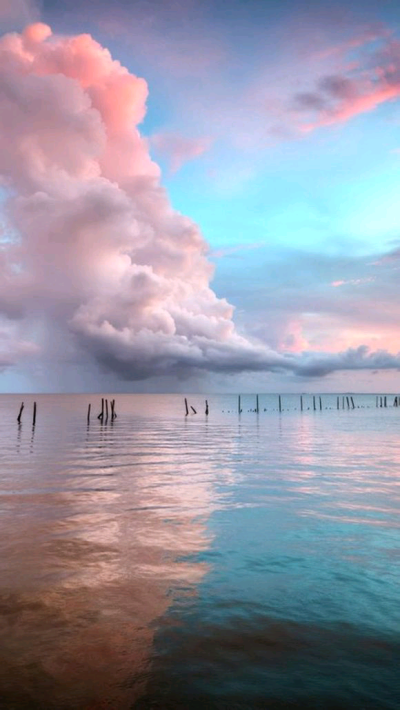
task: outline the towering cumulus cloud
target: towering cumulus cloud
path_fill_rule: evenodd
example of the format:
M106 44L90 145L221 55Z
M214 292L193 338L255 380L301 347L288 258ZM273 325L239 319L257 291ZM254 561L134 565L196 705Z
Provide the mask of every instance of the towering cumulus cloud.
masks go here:
M147 94L147 82L131 74L89 35L54 37L49 26L39 23L28 26L22 34L7 34L0 41L0 170L8 223L0 252L0 311L10 319L36 320L47 333L53 328L70 334L85 352L107 368L127 379L138 379L167 372L206 369L216 371L232 371L289 365L286 358L251 344L234 330L231 305L217 297L209 285L213 270L206 257L206 245L195 223L173 210L160 183L160 170L150 157L146 142L136 129L144 117Z
M96 362L119 377L134 380L165 374L188 374L199 371L234 372L245 370L277 370L317 377L339 369L390 368L400 367L400 356L368 352L365 347L337 354L278 354L239 335L232 320L233 308L210 289L213 270L206 256L206 245L195 223L173 210L160 183L160 170L150 157L148 147L136 128L144 118L147 93L147 82L131 74L89 35L54 37L49 26L39 23L28 26L22 34L6 34L0 41L0 198L3 204L0 238L0 371L22 358L42 356L49 360L54 352L83 361Z

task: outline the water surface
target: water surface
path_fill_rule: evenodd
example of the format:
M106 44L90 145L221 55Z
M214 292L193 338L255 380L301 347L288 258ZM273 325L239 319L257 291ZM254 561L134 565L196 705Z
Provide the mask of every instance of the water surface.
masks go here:
M312 397L304 397L302 413L298 397L283 396L281 414L276 396L259 396L259 414L254 413L255 397L242 397L242 414L238 417L236 396L209 396L210 416L204 414L204 396L189 397L198 414L185 417L182 396L116 395L117 421L98 422L99 396L56 396L39 396L36 427L31 426L33 397L26 395L21 427L16 422L21 397L0 397L0 707L12 710L168 708L399 708L400 702L399 660L400 656L400 407L375 408L375 396L354 396L355 409L337 409L336 396L322 396L322 409L313 410ZM88 402L93 403L90 426L85 422Z

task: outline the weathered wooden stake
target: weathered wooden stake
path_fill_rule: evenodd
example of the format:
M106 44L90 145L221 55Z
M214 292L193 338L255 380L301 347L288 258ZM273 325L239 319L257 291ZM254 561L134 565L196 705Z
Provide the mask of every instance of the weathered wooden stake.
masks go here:
M256 398L256 413L259 413L259 397L257 393Z
M108 401L106 398L105 403L106 420L107 423L109 412L108 405Z
M209 409L208 402L209 401L205 400L205 404L206 406L205 410L205 414L207 417L209 413Z
M194 414L197 414L197 412L193 406L191 406L191 408Z
M242 411L241 408L241 397L242 396L238 395L238 412L240 415Z
M387 396L385 396L384 399L384 406L387 407Z
M113 399L112 402L112 418L113 420L117 418L117 415L115 409L115 399Z
M22 402L21 405L17 419L18 424L22 423L21 422L21 418L24 407L24 402Z
M320 410L322 410L322 399L320 395L319 397L319 402Z
M380 408L382 408L383 404L383 400L381 395L380 397Z
M279 412L282 412L281 397L281 395L279 395L279 401L278 399L279 405Z
M33 409L33 418L32 425L35 426L36 422L36 418L37 406L36 402L34 402Z
M189 412L188 405L186 397L184 400L185 404L186 412L185 416L188 416L189 414Z
M347 395L346 398L347 407L349 410L350 406L349 398Z
M353 397L351 396L350 398L353 410L355 407Z
M337 396L337 408L339 411L339 396Z
M102 421L104 416L104 398L102 398L101 403L101 412L98 416L98 419Z
M303 410L303 398L301 394L300 399L300 408L302 412Z
M90 421L91 406L90 402L88 406L87 418L87 422L89 425Z
M313 398L313 410L316 411L316 400L314 395Z
M342 398L342 409L346 408L345 407L344 400L345 399L343 395Z
M378 407L378 396L376 396L376 407Z

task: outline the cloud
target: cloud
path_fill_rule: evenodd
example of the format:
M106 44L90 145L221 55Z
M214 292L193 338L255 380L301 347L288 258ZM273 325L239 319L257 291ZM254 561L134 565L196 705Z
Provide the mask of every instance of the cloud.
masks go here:
M2 243L1 260L0 304L7 317L38 321L49 331L61 328L102 366L129 380L173 372L182 374L198 370L227 371L288 367L285 357L253 344L237 333L232 319L233 307L224 299L218 298L209 286L214 270L207 258L207 246L198 228L190 219L173 210L159 180L161 171L149 156L147 143L142 139L137 128L146 113L147 82L129 73L89 36L53 37L48 26L40 23L27 28L21 35L6 35L0 42L0 171L8 191L7 214L9 227L14 237Z
M349 76L342 74L325 75L319 78L314 91L296 93L292 102L296 111L314 114L315 118L307 123L300 123L300 127L303 132L309 132L318 128L346 122L360 114L369 112L377 108L381 104L398 99L400 95L400 42L396 40L389 40L360 67L357 63Z
M267 244L264 242L256 242L252 243L248 243L238 244L231 246L224 247L210 251L209 256L214 259L221 259L226 257L230 257L241 258L239 255L244 252L256 250L264 248Z
M104 36L125 44L125 52L134 49L136 66L144 67L152 87L163 107L163 116L167 124L161 133L171 134L170 139L181 134L180 127L185 123L185 131L195 136L212 135L220 152L227 143L231 152L246 156L244 167L252 160L252 173L260 158L274 143L298 139L320 127L342 123L391 99L387 92L374 93L374 87L360 86L366 78L374 84L374 69L391 64L384 52L378 57L377 47L388 47L394 32L377 20L378 9L332 8L332 3L302 3L271 21L271 9L268 3L253 4L251 13L245 4L233 3L222 25L215 17L214 3L149 1L135 4L133 9L126 3L116 2L112 6L104 0L95 0L79 7L79 16ZM323 90L324 79L331 77L353 81L361 96L354 97L354 106ZM74 21L77 10L77 0L71 0L65 10L70 22ZM236 166L233 162L228 169L232 175Z
M366 344L372 352L385 349L397 353L400 345L400 333L398 312L399 292L399 248L386 253L360 255L356 248L352 254L347 241L339 249L336 235L333 243L325 245L325 253L304 252L297 250L267 248L255 257L248 251L245 264L231 262L228 270L224 268L224 260L220 261L215 282L216 288L237 305L236 318L238 325L244 323L249 334L281 352L289 350L296 353L303 351L337 353ZM251 280L241 279L243 271L251 274ZM335 276L337 287L331 286Z
M34 333L37 346L55 341L65 343L66 351L72 341L82 360L98 362L99 366L127 381L166 375L188 376L198 372L236 373L247 370L295 373L301 377L320 376L339 369L398 367L398 357L383 352L369 353L364 347L332 355L317 353L281 353L239 333L233 321L233 308L225 298L219 298L210 286L214 269L208 258L208 247L195 223L173 209L160 182L160 171L149 155L148 145L138 128L146 113L147 82L131 74L89 35L62 37L52 35L50 27L38 22L20 34L9 34L0 39L0 173L6 195L5 226L0 247L0 307L8 325L3 340L1 367L12 365L21 355L37 354L36 346L17 335L24 331ZM289 350L301 340L300 332L285 341Z
M376 352L370 352L367 346L362 345L357 348L350 348L345 351L336 354L322 353L312 353L306 354L298 360L298 365L297 374L306 377L322 377L337 371L347 371L371 369L396 369L400 368L400 353L393 355L384 350L380 350Z
M9 324L4 323L0 325L0 372L5 369L16 364L22 360L38 354L39 350L36 344L20 337L18 337L17 329Z
M375 277L370 276L372 277L366 277L354 279L344 280L338 280L331 282L331 286L336 287L334 288L340 287L346 285L354 285L356 286L374 281Z
M176 173L189 161L200 158L205 153L210 150L213 140L209 137L204 137L192 138L170 132L154 134L150 139L151 145L160 155L166 158L169 163L171 172Z

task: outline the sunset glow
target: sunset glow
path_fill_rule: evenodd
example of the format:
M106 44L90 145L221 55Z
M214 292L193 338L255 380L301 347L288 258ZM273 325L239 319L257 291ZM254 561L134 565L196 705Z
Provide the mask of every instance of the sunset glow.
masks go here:
M380 390L380 372L395 388L400 361L399 294L400 243L398 231L400 64L399 10L392 4L373 2L348 9L323 3L233 3L229 10L216 3L116 3L111 7L101 0L88 6L51 0L40 7L24 0L17 5L0 2L0 228L0 383L4 391L71 391L97 389L100 382L109 390L252 389L256 378L262 390L346 389L350 370L352 388Z

